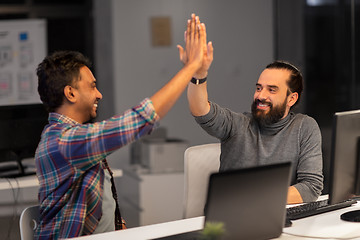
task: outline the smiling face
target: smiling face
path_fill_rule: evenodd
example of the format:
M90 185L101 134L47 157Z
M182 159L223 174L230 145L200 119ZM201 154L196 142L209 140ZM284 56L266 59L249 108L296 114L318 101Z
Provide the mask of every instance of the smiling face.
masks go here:
M256 89L254 95L254 100L252 104L252 113L255 119L262 125L268 125L277 122L283 118L286 117L291 107L296 102L297 98L297 93L291 93L288 87L287 82L290 76L290 71L285 69L265 69L261 74L258 81L256 85Z
M102 94L98 90L96 86L96 80L88 67L84 66L84 67L80 68L80 79L76 83L74 88L77 93L76 110L80 117L82 123L89 121L97 116L97 109L99 100L102 99Z

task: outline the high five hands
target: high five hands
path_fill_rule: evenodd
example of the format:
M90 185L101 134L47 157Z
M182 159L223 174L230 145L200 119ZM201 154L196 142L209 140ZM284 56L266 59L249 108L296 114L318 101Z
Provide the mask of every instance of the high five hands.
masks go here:
M184 33L185 49L180 45L177 45L179 52L180 59L185 65L194 61L200 63L200 65L194 76L195 78L200 79L207 77L208 70L213 60L213 47L211 41L207 43L206 29L205 24L200 22L199 17L192 13L191 18L187 21L187 29ZM200 44L201 48L197 48Z

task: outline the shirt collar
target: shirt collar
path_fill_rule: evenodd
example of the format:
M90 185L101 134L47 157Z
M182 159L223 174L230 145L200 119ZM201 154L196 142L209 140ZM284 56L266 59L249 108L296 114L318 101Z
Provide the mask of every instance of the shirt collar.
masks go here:
M71 118L61 114L55 112L51 112L48 117L49 123L53 123L55 122L60 123L64 123L74 125L81 125L81 124Z
M275 123L270 125L263 126L259 126L260 129L262 133L267 134L268 134L272 135L277 133L283 129L294 117L294 113L293 112L289 112L289 113L286 117Z

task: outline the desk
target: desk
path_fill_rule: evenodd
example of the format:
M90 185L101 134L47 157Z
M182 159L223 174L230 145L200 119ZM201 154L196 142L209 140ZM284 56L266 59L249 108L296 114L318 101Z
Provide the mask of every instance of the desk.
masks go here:
M39 184L38 180L36 176L37 175L28 175L30 176L26 176L14 178L0 178L0 191L3 190L11 189L15 188L24 189L22 188L37 187ZM122 170L118 169L114 169L113 172L113 176L116 177L121 177L123 173Z
M21 211L26 207L38 204L38 189L39 183L36 175L31 175L27 176L13 178L0 178L0 196L1 194L0 203L0 216L13 216L15 211L15 214L20 215ZM114 177L120 177L124 174L121 169L113 169Z
M353 210L360 210L360 200L358 203L350 207L345 208L338 210L325 213L306 218L293 221L292 227L286 228L283 229L283 233L280 239L305 239L303 238L293 236L302 236L322 238L344 239L348 239L353 238L360 239L360 223L347 222L340 219L340 214ZM290 235L293 238L289 238Z
M359 202L353 206L346 208L314 216L293 221L292 227L284 228L279 240L308 239L317 239L321 238L334 239L360 239L360 223L353 223L340 220L340 215L345 212L352 210L356 210L360 209L360 202ZM204 217L195 217L197 218L192 218L157 224L117 231L76 238L72 238L72 240L108 240L115 239L128 240L126 239L137 240L154 239L192 231L201 230L204 223Z

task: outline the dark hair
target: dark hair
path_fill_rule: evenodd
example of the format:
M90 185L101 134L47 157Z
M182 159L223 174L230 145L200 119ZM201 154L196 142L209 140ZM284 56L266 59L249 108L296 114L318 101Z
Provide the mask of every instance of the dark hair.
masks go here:
M90 68L91 64L89 60L85 56L78 52L72 51L57 51L50 55L45 58L37 67L36 71L38 78L38 91L40 98L43 103L45 107L49 112L53 112L62 105L64 98L64 88L68 85L75 86L79 78L80 70L81 67L86 66Z
M287 82L289 89L290 92L288 94L296 92L298 93L298 99L294 106L300 101L300 97L303 90L303 77L299 69L290 63L283 61L274 61L274 62L267 65L265 69L285 69L290 71L291 72L290 77Z

